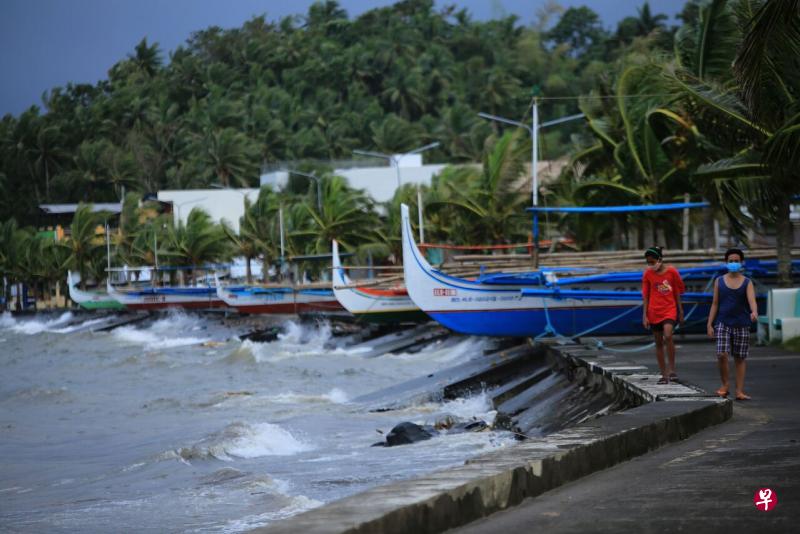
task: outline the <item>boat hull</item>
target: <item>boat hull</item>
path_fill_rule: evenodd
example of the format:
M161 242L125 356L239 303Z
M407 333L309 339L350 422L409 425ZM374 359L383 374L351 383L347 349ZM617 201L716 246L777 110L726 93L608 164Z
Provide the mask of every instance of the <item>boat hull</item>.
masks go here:
M382 289L366 287L350 287L354 284L342 267L338 250L338 243L333 240L332 257L333 267L332 288L335 296L341 306L361 321L375 323L425 322L429 320L428 316L412 301L404 287L387 289Z
M236 291L223 287L218 283L216 291L218 298L228 306L235 309L240 313L253 314L293 314L315 312L336 312L344 310L331 290L322 289L296 290L290 287L282 288L237 288Z
M125 309L125 307L107 293L96 291L85 291L78 288L77 283L71 271L68 271L67 278L67 283L70 299L82 308L89 310L107 309L118 310Z
M648 332L642 325L641 298L637 295L641 287L635 278L623 281L585 283L579 290L622 293L629 291L635 294L621 299L567 298L556 296L522 296L523 290L532 286L508 284L492 285L447 275L432 268L414 243L407 207L403 205L402 222L403 258L406 287L411 298L425 313L451 330L468 335L503 336L538 336L546 334L569 336L584 335L642 335ZM712 274L706 279L693 280L691 290L698 293L696 300L684 299L683 304L687 319L682 332L705 332L705 319L708 315L710 304L707 293Z
M217 296L216 288L210 287L149 288L145 290L123 291L117 290L108 283L107 290L110 296L128 309L135 310L159 310L175 308L197 310L220 308L226 307L224 301Z

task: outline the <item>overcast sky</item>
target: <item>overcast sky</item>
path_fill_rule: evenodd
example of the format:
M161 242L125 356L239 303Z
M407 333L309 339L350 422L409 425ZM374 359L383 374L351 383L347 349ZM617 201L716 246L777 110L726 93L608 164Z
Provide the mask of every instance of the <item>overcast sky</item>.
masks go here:
M312 0L110 0L0 0L0 116L9 113L17 115L32 104L40 105L43 91L68 83L94 83L106 77L109 68L132 52L135 45L144 37L159 44L166 60L168 53L186 40L192 32L215 25L225 28L237 27L254 16L264 14L271 20L294 14L305 14ZM454 4L469 10L475 19L484 20L510 14L516 14L524 24L530 24L545 0L435 0L438 6ZM635 14L642 2L627 0L560 0L563 7L587 5L598 13L607 27L612 27L623 17ZM340 4L352 17L372 8L393 4L393 0L339 0ZM677 24L673 16L682 9L685 0L657 0L649 2L654 12L669 14L671 23Z

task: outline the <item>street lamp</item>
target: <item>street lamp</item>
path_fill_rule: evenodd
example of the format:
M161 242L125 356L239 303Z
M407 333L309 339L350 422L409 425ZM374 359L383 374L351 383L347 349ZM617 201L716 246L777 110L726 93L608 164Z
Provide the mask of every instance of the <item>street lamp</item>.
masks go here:
M523 128L527 130L531 136L532 140L532 203L533 207L538 207L538 170L537 166L538 158L538 133L540 129L565 122L582 118L586 115L582 113L571 115L545 122L540 124L538 116L538 99L534 98L532 109L532 125L530 126L521 122L490 114L482 112L478 113L479 116L486 119L508 124ZM538 268L538 247L539 243L538 220L538 212L534 212L533 225L534 251L534 262Z
M377 152L360 150L353 150L353 154L376 157L386 159L395 166L397 177L397 184L398 190L401 186L401 178L399 162L402 157L409 155L418 154L428 150L439 146L440 142L437 141L432 143L425 145L404 153L391 155ZM422 211L422 204L421 193L418 186L417 194L418 198L418 216L419 224L420 242L424 244L424 231Z
M289 170L289 174L294 174L312 179L316 182L317 197L317 201L318 213L321 213L322 209L321 204L321 189L320 182L321 184L321 179L315 175L312 174L294 170Z

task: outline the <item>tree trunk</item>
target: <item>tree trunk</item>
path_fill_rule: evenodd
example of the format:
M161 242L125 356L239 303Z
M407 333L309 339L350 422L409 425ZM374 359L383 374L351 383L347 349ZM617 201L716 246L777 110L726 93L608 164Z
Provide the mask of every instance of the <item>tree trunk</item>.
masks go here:
M252 279L251 260L252 258L248 256L247 258L246 256L246 276L247 284L252 284Z
M794 238L792 223L790 219L791 195L779 195L778 206L776 221L776 241L778 268L778 287L792 287L792 278L791 269L792 265L791 250Z

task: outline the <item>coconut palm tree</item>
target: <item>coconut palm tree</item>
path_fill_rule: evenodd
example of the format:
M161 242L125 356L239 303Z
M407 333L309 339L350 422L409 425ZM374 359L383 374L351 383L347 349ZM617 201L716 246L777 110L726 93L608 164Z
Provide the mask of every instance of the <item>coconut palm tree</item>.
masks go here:
M306 218L305 225L290 233L294 238L302 242L307 253L326 253L330 251L331 242L336 239L345 249L355 250L359 245L375 241L380 224L373 202L364 191L350 188L340 176L321 177L322 202L321 211L317 210L316 201L311 197L298 204L296 210Z
M70 228L70 236L59 244L69 251L70 267L76 270L80 275L81 288L85 289L89 264L92 256L96 249L104 246L103 239L98 237L98 227L103 221L103 215L92 211L92 204L80 204L74 215Z
M448 233L451 240L457 235L458 228L462 228L462 238L472 243L500 244L509 243L526 234L523 225L527 218L523 210L529 197L523 192L528 181L521 180L525 173L525 163L529 157L530 145L522 141L518 132L505 134L488 147L484 157L482 168L467 166L454 169L450 175L438 181L431 194L428 211L434 213L445 207L454 208L456 217L448 216L447 228L453 228Z
M168 237L170 249L167 253L177 264L190 268L190 283L194 282L196 270L207 264L229 259L232 252L228 235L221 225L214 223L210 216L203 210L199 208L193 208L189 214L186 224L181 221L177 227L171 229Z
M741 27L745 28L733 65L733 75L726 86L692 76L690 72L678 70L673 74L673 79L690 106L699 111L696 115L707 124L707 135L724 148L729 148L727 156L701 167L695 175L714 181L726 212L740 233L747 220L739 208L743 203L759 220L775 223L779 266L779 284L791 285L791 248L793 239L790 211L793 196L800 192L800 182L797 170L800 166L800 115L796 101L800 93L800 74L795 59L800 56L800 0L740 0L734 8Z

